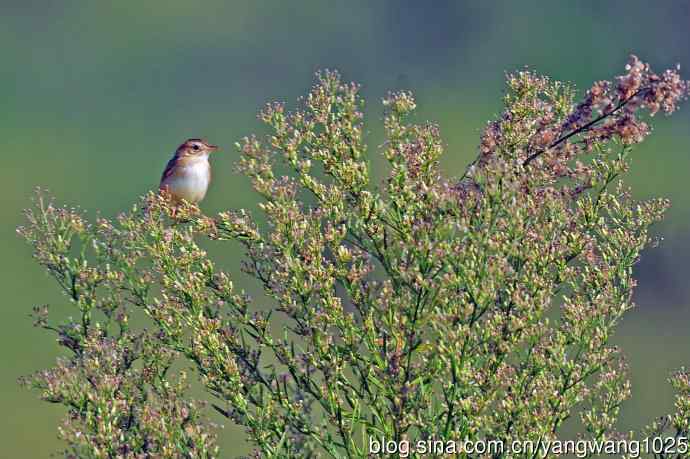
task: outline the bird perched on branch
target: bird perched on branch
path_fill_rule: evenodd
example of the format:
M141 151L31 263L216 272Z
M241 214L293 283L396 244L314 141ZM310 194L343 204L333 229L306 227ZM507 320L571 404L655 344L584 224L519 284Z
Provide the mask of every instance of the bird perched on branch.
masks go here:
M159 189L169 195L175 201L186 201L193 204L199 203L205 196L211 180L211 167L208 159L210 154L218 149L217 145L212 145L202 139L188 139L177 148L174 155L167 164L160 181Z

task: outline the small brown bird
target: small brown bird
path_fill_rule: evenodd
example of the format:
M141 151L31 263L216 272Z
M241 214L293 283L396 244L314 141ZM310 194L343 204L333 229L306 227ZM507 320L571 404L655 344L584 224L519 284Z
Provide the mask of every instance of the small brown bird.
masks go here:
M210 144L202 139L188 139L178 147L172 159L168 162L160 182L159 189L168 193L176 201L184 200L190 203L197 204L204 198L211 180L211 168L208 160L210 153L219 150L217 146Z

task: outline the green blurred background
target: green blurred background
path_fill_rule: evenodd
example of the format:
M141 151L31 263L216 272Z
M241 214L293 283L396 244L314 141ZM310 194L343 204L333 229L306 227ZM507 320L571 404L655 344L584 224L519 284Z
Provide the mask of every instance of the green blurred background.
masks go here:
M251 2L168 0L102 2L70 1L0 1L0 6L0 98L3 106L0 116L0 219L0 289L3 293L0 338L2 365L0 384L0 458L43 458L60 447L55 428L64 411L17 387L16 378L52 364L58 351L53 337L33 328L27 315L34 304L52 303L60 314L68 311L55 285L30 258L30 250L14 233L36 185L48 188L61 202L110 216L129 207L139 195L156 186L160 174L174 147L187 137L203 136L227 149L214 160L214 182L202 208L209 214L225 208L252 207L254 202L248 182L233 171L235 140L260 129L255 113L268 100L294 101L310 87L315 69L338 68L346 78L363 83L373 155L380 140L380 99L390 89L413 89L418 97L419 119L438 120L448 146L444 166L450 175L457 175L474 155L481 127L501 109L504 72L526 66L586 89L592 81L621 73L628 55L633 51L660 71L677 63L690 68L690 2L631 1L530 2L256 1ZM636 150L630 180L638 197L668 196L674 204L665 222L655 229L666 238L660 248L647 251L637 269L640 284L636 297L638 308L629 314L615 338L629 358L634 396L624 407L620 429L637 428L672 409L673 395L665 380L672 369L690 363L690 338L687 327L690 316L690 199L686 190L690 165L690 103L672 118L656 117L654 134ZM238 429L226 428L221 442L227 458L244 449ZM224 248L222 263L237 272L238 252Z

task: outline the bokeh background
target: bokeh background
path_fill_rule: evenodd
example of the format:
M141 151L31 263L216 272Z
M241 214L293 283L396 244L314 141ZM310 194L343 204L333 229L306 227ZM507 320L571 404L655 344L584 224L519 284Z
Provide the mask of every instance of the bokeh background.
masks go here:
M51 303L64 315L69 311L56 286L31 259L29 249L14 233L36 185L48 188L58 201L110 216L129 207L139 195L154 187L172 150L186 137L202 136L227 148L214 159L214 183L202 207L208 214L227 208L252 207L255 202L247 181L233 171L233 142L261 128L254 114L267 100L293 102L310 87L315 69L338 68L346 78L363 84L373 156L380 141L381 97L390 89L414 89L420 106L418 118L438 121L448 146L443 168L458 176L476 151L479 133L486 121L500 111L504 73L526 66L586 89L591 82L621 73L629 53L634 52L659 70L677 64L690 69L690 2L629 0L564 2L460 1L407 2L389 1L213 1L163 0L103 2L72 1L0 0L0 34L0 284L2 312L0 316L0 458L44 458L60 447L55 428L64 411L16 385L16 378L53 364L58 351L53 337L33 328L27 315L34 304ZM660 248L646 251L638 267L637 308L629 314L614 338L629 358L634 397L624 405L620 429L635 429L672 409L673 395L666 381L669 371L690 362L690 192L690 102L671 118L656 117L654 134L636 150L629 179L638 197L668 196L674 204L665 222L655 228L665 239ZM221 440L227 458L245 450L239 431L228 427ZM223 263L236 272L238 252L223 252Z

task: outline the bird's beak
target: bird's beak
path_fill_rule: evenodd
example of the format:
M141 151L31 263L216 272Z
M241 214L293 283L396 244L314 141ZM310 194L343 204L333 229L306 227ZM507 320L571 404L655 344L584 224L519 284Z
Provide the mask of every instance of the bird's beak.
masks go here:
M212 153L213 152L217 151L221 148L219 146L215 145L208 145L208 147Z

